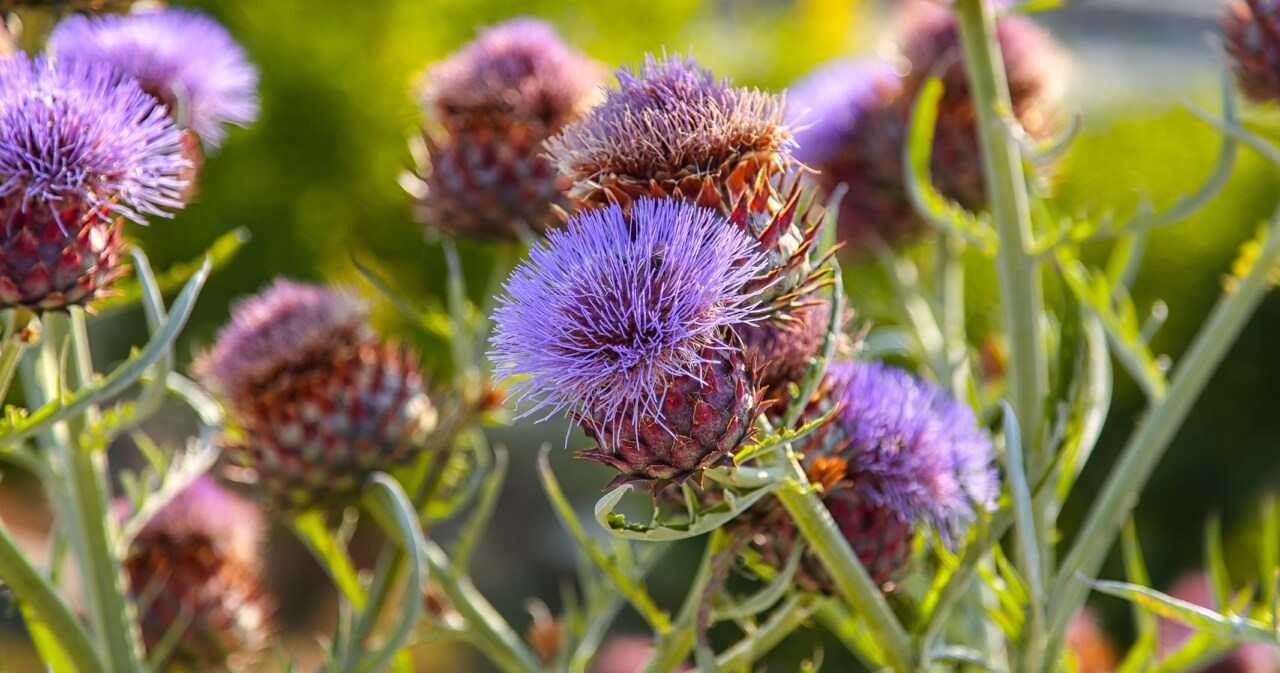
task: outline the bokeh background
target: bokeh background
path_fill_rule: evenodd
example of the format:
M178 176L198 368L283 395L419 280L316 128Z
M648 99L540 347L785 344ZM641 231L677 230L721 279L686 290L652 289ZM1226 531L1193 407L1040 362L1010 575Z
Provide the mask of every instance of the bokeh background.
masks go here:
M130 230L159 269L197 257L221 234L243 228L252 240L209 282L179 349L187 358L211 341L233 301L279 276L360 284L353 257L392 280L401 293L424 303L443 296L445 272L440 246L425 240L397 180L410 161L406 141L419 119L409 91L420 68L469 40L480 26L523 13L551 20L569 42L611 66L637 61L647 51L691 51L706 65L745 84L778 89L829 57L877 51L891 3L851 0L680 0L571 1L421 0L205 0L192 3L224 21L262 70L262 119L251 129L233 131L223 150L206 164L199 200L170 221ZM1070 101L1083 114L1084 126L1054 190L1068 211L1130 213L1144 195L1160 206L1195 187L1211 170L1219 139L1181 107L1189 99L1215 110L1219 72L1209 40L1220 5L1208 0L1087 0L1037 17L1073 54ZM1267 300L1201 400L1141 500L1136 517L1154 582L1161 587L1200 563L1200 531L1207 516L1222 514L1231 565L1242 581L1253 580L1258 506L1280 478L1280 294ZM1169 320L1155 340L1156 350L1177 357L1217 298L1225 268L1280 196L1276 174L1245 150L1228 188L1197 216L1155 233L1134 292L1140 310L1159 298L1169 305ZM575 574L572 544L558 526L533 471L539 443L563 444L563 424L493 429L491 439L511 449L512 462L506 490L475 567L476 582L519 630L527 624L526 599L539 596L555 609L560 586ZM272 542L272 584L295 642L332 619L332 593L311 560L281 531ZM1066 512L1066 536L1071 532L1143 406L1140 394L1117 367L1116 403L1101 444ZM124 312L94 322L95 356L103 368L123 358L142 337L141 316ZM571 460L571 451L556 451L552 457L557 473L585 514L610 476L607 469ZM48 519L37 495L17 475L0 485L0 509L12 526L37 533ZM877 270L852 268L847 275L848 295L865 320L892 321ZM813 629L785 643L768 670L792 670L785 664L822 648L829 670L849 670L839 646ZM463 646L434 645L419 656L423 671L488 671L482 659ZM389 333L421 343L433 372L448 373L448 348L413 333L388 307L377 316ZM41 670L23 651L17 619L9 615L0 643L0 670L20 673ZM474 299L481 302L495 253L485 247L462 245L464 262ZM678 551L653 579L656 596L666 605L677 606L687 573ZM976 309L995 313L996 291L991 279L975 269L969 300ZM1102 624L1123 642L1128 633L1126 607L1101 600ZM1275 111L1247 110L1248 121L1266 131ZM624 613L618 633L640 629L639 622Z

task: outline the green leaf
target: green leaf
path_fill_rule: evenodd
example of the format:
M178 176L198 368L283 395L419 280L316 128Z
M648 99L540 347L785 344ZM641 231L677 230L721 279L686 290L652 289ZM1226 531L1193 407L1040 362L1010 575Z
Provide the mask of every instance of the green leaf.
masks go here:
M1213 603L1210 607L1216 610L1223 610L1229 602L1231 590L1231 583L1226 565L1225 554L1223 549L1220 518L1216 515L1210 517L1206 523L1203 543L1204 547L1204 561L1212 591Z
M782 482L774 482L739 495L731 489L724 490L724 500L698 512L690 520L672 521L662 521L655 516L654 524L643 524L627 520L624 515L615 511L616 506L633 486L627 485L615 488L599 499L595 506L595 518L602 528L621 538L645 541L673 541L697 537L717 529L735 518L762 498L777 490Z
M1278 645L1275 635L1263 624L1254 620L1234 615L1222 615L1203 607L1164 594L1149 588L1124 582L1083 580L1097 591L1131 601L1161 616L1204 632L1213 634L1240 643L1254 643L1274 646Z
M67 654L59 644L50 629L35 616L25 602L19 601L19 606L30 638L40 659L48 668L51 673L78 673L76 668Z
M59 395L47 404L14 423L13 415L0 423L0 449L21 443L63 421L81 414L91 407L121 392L140 378L167 353L189 318L196 299L208 276L209 264L207 260L202 270L194 275L175 301L168 318L144 348L104 378L67 396Z
M155 287L162 293L168 293L182 286L200 273L207 259L210 272L221 270L232 260L243 246L249 242L250 234L248 229L241 227L221 236L200 256L192 260L174 266L154 278ZM117 283L115 287L119 292L94 303L93 307L100 316L111 315L126 309L142 300L149 291L137 276L123 282Z
M313 555L330 576L335 585L356 610L363 610L367 602L367 597L354 564L347 553L333 536L325 523L323 514L317 511L311 511L299 515L292 520L292 525L301 542L310 550Z
M1158 619L1151 613L1134 603L1133 616L1137 636L1116 673L1140 673L1147 669L1156 656L1158 628ZM1122 532L1122 548L1127 579L1131 584L1148 587L1151 583L1133 520L1129 519Z
M938 106L944 92L942 80L935 76L928 79L921 90L913 107L907 144L904 148L905 181L911 201L919 214L942 231L956 233L982 254L990 256L997 250L999 241L995 232L985 220L942 195L931 182L931 160L938 114Z

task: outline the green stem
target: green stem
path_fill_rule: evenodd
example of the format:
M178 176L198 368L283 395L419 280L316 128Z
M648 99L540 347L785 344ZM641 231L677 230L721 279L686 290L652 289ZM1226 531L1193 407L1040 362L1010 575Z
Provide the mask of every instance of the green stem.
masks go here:
M885 599L881 591L846 542L830 513L819 498L807 488L794 484L786 484L775 493L808 542L809 548L819 559L834 583L838 593L856 613L863 617L884 651L890 667L899 671L912 671L913 654L909 636Z
M1038 260L1030 254L1033 243L1028 195L1022 158L1002 119L1002 112L1012 108L1001 48L995 32L994 10L991 2L982 0L956 0L956 8L975 107L987 189L992 217L1000 240L996 266L1010 351L1009 397L1027 438L1028 460L1037 460L1045 392L1047 388L1047 360L1042 332L1043 300Z
M654 650L649 659L637 673L665 673L678 669L694 648L699 611L706 599L706 589L712 578L714 558L726 549L728 540L723 528L717 528L711 533L696 575L687 592L685 600L671 630L659 637L655 643Z
M964 242L960 236L950 233L944 236L940 245L941 265L941 310L947 372L937 372L939 376L945 376L954 396L962 400L968 398L967 338L965 320L965 272L963 256Z
M454 568L446 554L434 541L427 539L424 543L424 554L433 581L448 598L452 606L466 620L468 636L484 646L484 654L507 673L539 673L544 669L538 658L469 580Z
M56 424L46 436L63 467L65 484L53 487L63 490L65 498L60 525L64 526L76 555L91 624L114 673L134 673L142 669L141 649L132 605L127 596L121 563L111 539L113 526L110 518L105 447L81 444L88 440L81 416ZM55 334L64 333L66 316L47 312L45 319L47 331L34 375L25 380L29 406L38 407L49 402L58 388L59 370ZM88 345L75 337L73 329L73 357L78 362L88 356L79 352Z
M1195 338L1171 379L1166 396L1152 409L1125 447L1090 509L1088 515L1064 561L1050 597L1050 656L1055 652L1072 617L1083 604L1090 590L1078 576L1095 577L1151 474L1216 369L1237 339L1272 284L1270 277L1280 257L1280 210L1279 206L1272 216L1262 250L1252 268L1235 289L1221 300Z
M792 595L770 614L766 622L757 629L749 633L740 641L717 658L716 665L718 669L729 671L741 669L752 664L775 647L784 639L803 624L813 613L817 606L815 597L807 595Z
M31 611L57 641L58 645L72 662L79 673L95 673L107 670L83 625L46 579L30 562L4 525L0 522L0 578Z

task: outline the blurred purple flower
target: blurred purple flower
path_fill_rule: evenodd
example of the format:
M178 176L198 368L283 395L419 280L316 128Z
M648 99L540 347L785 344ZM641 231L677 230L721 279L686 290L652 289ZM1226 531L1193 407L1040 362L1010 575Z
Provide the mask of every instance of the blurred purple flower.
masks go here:
M506 293L493 317L496 327L491 357L503 377L528 376L513 383L516 401L533 403L527 414L546 407L551 413L564 410L611 416L622 409L658 417L666 386L679 377L695 375L706 361L705 349L728 350L724 329L754 318L756 301L740 289L761 270L762 259L752 251L752 240L725 222L717 212L674 201L645 199L635 203L627 215L617 206L579 213L564 230L554 230L513 273L505 286Z
M254 404L261 391L277 383L281 376L311 367L332 357L334 353L351 349L363 344L376 343L377 339L367 322L370 310L366 302L353 292L301 283L281 278L263 292L240 301L233 309L231 322L220 331L215 345L195 361L196 374L216 395L234 406Z
M224 138L226 124L247 126L256 120L259 112L257 68L249 62L243 49L222 25L199 11L187 9L162 9L125 15L102 14L71 16L58 23L49 39L47 49L61 60L103 62L138 80L144 89L166 104L184 127L191 128L207 147L216 148Z
M874 124L876 120L871 116L889 104L901 89L901 81L889 62L881 59L837 59L819 67L788 88L788 123L793 129L798 146L794 153L798 160L815 165L826 160L850 143L855 134L873 133L876 129L863 128L868 124Z
M1222 21L1225 48L1230 58L1230 64L1239 88L1248 98L1259 103L1272 103L1280 99L1280 3L1275 0L1231 0L1227 5Z

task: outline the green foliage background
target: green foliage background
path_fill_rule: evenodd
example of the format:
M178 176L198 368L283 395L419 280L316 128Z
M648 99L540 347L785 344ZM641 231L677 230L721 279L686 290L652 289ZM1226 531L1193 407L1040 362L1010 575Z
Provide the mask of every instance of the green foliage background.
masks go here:
M256 290L276 276L358 283L352 256L389 278L408 296L426 299L443 296L444 264L439 245L425 242L396 178L410 161L405 141L418 121L409 91L421 67L469 40L478 26L522 13L550 19L572 43L609 65L633 62L649 50L691 51L719 73L753 85L778 88L829 57L873 48L882 26L876 6L854 0L801 0L791 3L762 0L533 1L520 3L489 0L265 0L254 2L206 0L196 3L225 22L262 69L262 119L252 129L233 132L223 151L206 165L199 200L172 220L130 230L160 268L198 256L219 234L244 226L253 239L209 284L185 337L187 355L209 342L234 299ZM1280 478L1280 357L1275 353L1280 324L1280 295L1267 301L1190 419L1143 499L1138 523L1157 587L1199 563L1199 530L1210 512L1224 512L1231 551L1243 575L1255 541L1250 531L1256 503ZM1067 209L1131 211L1143 192L1160 205L1191 189L1209 172L1219 139L1172 102L1137 100L1136 95L1086 109L1085 126L1055 189ZM1247 150L1227 191L1198 216L1155 234L1134 294L1141 308L1162 297L1171 307L1170 319L1156 340L1157 352L1179 354L1219 293L1221 274L1278 196L1276 176ZM563 426L495 431L514 453L511 479L477 574L481 585L516 623L525 594L553 596L572 571L567 540L558 530L532 471L536 441L562 442ZM1078 516L1141 407L1140 396L1117 367L1116 403L1102 444L1069 511ZM126 314L104 320L94 329L102 362L120 359L142 334L138 316ZM283 612L301 624L326 603L289 567L279 573ZM864 318L883 320L886 299L874 268L848 272L849 296ZM608 478L603 469L575 463L557 450L560 477L586 507ZM493 251L464 244L464 264L477 301L488 278ZM976 264L969 301L995 315L995 286ZM448 350L439 343L421 342L434 371L448 371ZM1184 93L1213 106L1213 81L1204 78L1188 83ZM381 315L389 331L407 339L419 339L388 310ZM1107 625L1124 634L1124 609L1104 604ZM658 594L674 601L682 572L659 584ZM794 639L786 649L793 658L813 651L814 642ZM828 664L839 671L836 647L827 644ZM466 658L451 660L464 671L481 664ZM1076 80L1077 94L1089 85Z

